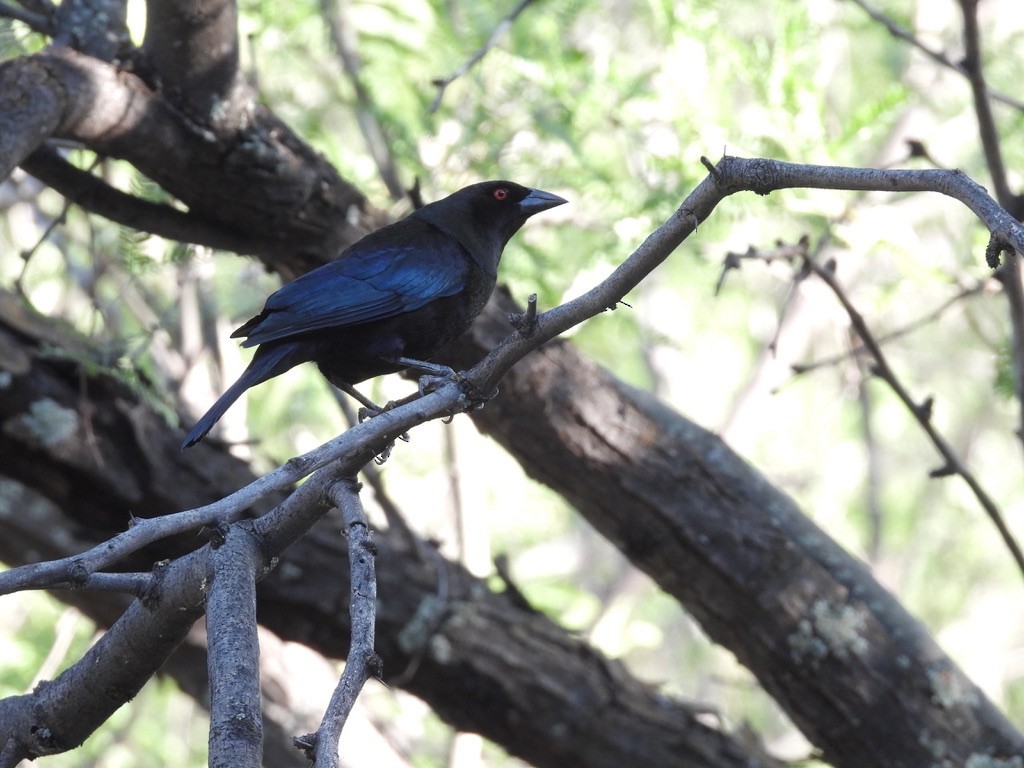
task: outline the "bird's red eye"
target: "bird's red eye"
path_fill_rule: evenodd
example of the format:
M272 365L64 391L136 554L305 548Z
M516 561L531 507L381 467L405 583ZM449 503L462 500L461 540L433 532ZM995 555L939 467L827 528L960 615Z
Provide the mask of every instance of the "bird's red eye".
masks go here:
M499 201L503 201L507 199L510 193L507 188L498 188L494 190L493 195L494 198Z

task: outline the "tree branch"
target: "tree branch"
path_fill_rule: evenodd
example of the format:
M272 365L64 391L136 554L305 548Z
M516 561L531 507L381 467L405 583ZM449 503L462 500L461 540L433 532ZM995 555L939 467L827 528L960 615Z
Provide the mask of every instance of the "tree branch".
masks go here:
M51 47L37 54L0 63L0 179L5 178L48 138L65 138L81 143L94 152L128 161L195 212L200 210L213 225L219 223L225 232L247 232L250 249L289 279L324 263L361 236L373 225L365 214L366 200L355 188L341 180L332 166L271 114L258 109L243 135L222 136L200 129L137 75L66 48ZM134 206L131 215L141 214Z
M350 563L350 599L349 604L351 639L344 670L317 732L297 739L295 743L302 748L313 761L316 768L339 768L338 742L346 722L364 685L371 675L380 678L382 661L375 651L375 635L377 588L374 560L376 552L367 518L358 497L359 486L355 480L343 479L333 484L328 492L333 502L343 515Z
M804 259L808 269L828 286L843 307L857 336L875 361L873 373L886 383L920 426L945 462L943 466L930 474L934 477L957 475L963 479L986 514L990 518L1014 560L1020 573L1024 576L1024 554L995 502L945 438L939 433L932 419L932 401L930 397L921 403L914 401L889 364L880 344L871 332L862 315L858 312L837 280L834 271L822 266L809 256Z
M532 334L511 334L483 361L470 372L470 380L479 393L489 393L516 361L545 342L607 309L612 309L683 242L725 197L745 190L765 196L773 191L798 187L847 190L900 192L933 191L959 200L973 212L992 233L1020 255L1024 254L1024 227L995 202L981 186L959 171L939 170L884 170L803 165L764 159L746 159L724 156L716 166L701 158L711 172L686 199L672 217L654 232L601 283L577 298L538 316Z
M964 42L965 48L964 67L973 95L981 142L997 200L1018 219L1024 217L1024 197L1013 194L1007 178L999 134L989 100L982 59L980 32L977 16L977 0L959 0L964 21ZM1010 336L1014 377L1014 385L1018 406L1018 437L1024 447L1024 280L1019 263L1006 263L998 274L1007 297L1011 332Z
M120 55L126 54L131 43L127 27L127 3L123 0L62 0L55 13L56 27L53 41L59 45L69 47L105 62L112 62Z
M421 552L433 549L425 541L409 546L400 534L392 538L381 561L386 580L380 592L387 595L378 635L381 653L396 670L415 667L406 684L460 729L478 731L544 768L573 764L585 768L608 768L629 764L668 768L776 766L773 761L755 757L737 740L700 722L698 712L635 679L541 615L526 610L438 556L423 560ZM87 362L83 370L73 361L90 359L86 353L57 357L45 353L51 345L81 349L58 332L61 326L0 303L0 365L13 375L0 402L0 453L4 475L15 475L61 503L79 522L61 527L95 539L134 513L181 508L187 499L222 496L242 482L243 464L214 449L179 453L180 433L170 429L128 389ZM281 636L342 656L346 624L335 608L345 603L347 590L337 539L320 528L286 551L283 577L262 582L260 616ZM270 517L256 522L274 531L274 540L262 538L268 553L295 540L304 528L291 522L304 517L305 528L325 510L319 499L331 474L318 474L309 480ZM0 515L9 533L17 522L22 534L0 536L0 557L13 565L32 553L54 552L54 545L80 551L80 539L44 536L36 512L31 515ZM50 400L48 408L66 428L82 395L84 377L96 432L94 454L68 450L81 441L56 435L38 418L29 422L33 402ZM195 546L194 534L132 557L129 568L177 556ZM45 347L33 352L22 343L5 345L5 338L45 340ZM95 610L109 622L118 603L107 599ZM61 688L65 697L99 695L103 685L84 691ZM70 592L76 602L88 599L90 592ZM267 509L267 501L255 503L254 515ZM0 494L0 507L14 497L7 492ZM162 604L148 602L148 611L163 611ZM149 658L151 649L143 644L136 651ZM434 656L435 638L446 653ZM542 682L543 697L536 699L538 680ZM13 428L31 423L36 431ZM537 669L536 678L521 671ZM0 726L0 743L8 736ZM15 722L0 716L0 725ZM176 613L177 602L165 606Z
M1020 736L869 575L720 443L577 360L571 369L535 380L532 393L496 399L482 414L501 413L544 399L551 419L569 419L585 443L556 449L566 436L555 433L531 446L545 446L542 461L519 454L530 472L561 489L606 535L692 610L712 636L732 648L836 765L880 766L878 745L912 765L934 754L917 736L927 731L956 757L1023 749ZM316 518L316 502L337 472L349 477L387 443L416 424L471 406L525 355L564 330L615 305L729 195L747 189L763 194L791 186L899 191L934 190L963 201L1000 238L1021 253L1023 229L976 184L959 172L837 169L725 157L683 203L679 210L602 283L577 300L540 315L529 336L503 328L492 352L464 375L418 400L365 422L250 486L306 475L339 458L339 463L316 473L283 503L253 523L268 553L280 551L302 536ZM0 398L0 414L7 424L2 439L18 438L38 451L55 449L23 424L25 401ZM459 677L440 659L420 666L416 679L425 684L431 669L450 685ZM80 446L74 421L55 437L66 447ZM190 555L168 566L176 580L190 578ZM526 436L529 418L518 413L511 421ZM636 526L636 510L644 510L644 526ZM564 486L585 477L587 488ZM617 409L613 418L603 407L611 400ZM629 509L628 520L608 514ZM486 654L487 646L474 644L474 654ZM547 361L551 348L531 361Z
M252 254L260 252L264 238L227 229L225 224L205 219L198 215L161 204L141 199L110 186L101 179L72 165L53 150L43 146L21 162L21 168L65 196L70 202L118 224L172 240L226 250L241 254Z
M257 633L256 608L256 584L268 568L247 526L237 525L226 529L224 539L215 544L207 559L207 576L206 615L210 693L209 765L218 768L259 768L262 764L263 724L261 714L259 664L260 651Z
M514 23L520 14L531 4L534 0L520 0L516 6L494 29L485 44L478 49L466 62L448 77L434 79L431 83L437 87L437 93L427 110L433 114L439 107L443 99L447 87L481 61L497 43L500 38Z
M890 768L895 765L929 765L939 748L952 764L963 766L971 755L1007 758L1024 752L1024 739L889 593L873 579L862 563L841 549L785 496L712 434L675 413L649 395L617 380L565 342L555 341L521 362L502 381L502 395L470 415L476 425L510 452L531 477L558 492L633 563L682 604L713 640L733 652L836 768ZM494 306L446 362L459 367L506 336L511 301Z
M968 72L964 65L953 60L943 52L932 49L928 46L909 30L899 24L890 17L863 0L849 0L859 7L873 19L883 25L894 38L903 40L919 50L927 57L941 66L952 70L968 78ZM987 92L991 98L1007 105L1019 111L1024 112L1024 102L999 91L991 90Z
M141 48L159 79L164 96L196 124L212 131L220 137L229 137L248 129L253 121L256 109L255 95L242 76L239 65L237 8L234 0L148 0L145 38Z

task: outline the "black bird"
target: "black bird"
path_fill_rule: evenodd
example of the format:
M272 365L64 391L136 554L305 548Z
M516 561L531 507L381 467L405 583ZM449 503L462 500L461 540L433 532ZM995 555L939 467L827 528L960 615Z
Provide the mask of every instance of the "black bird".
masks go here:
M232 338L244 337L243 347L259 346L248 368L193 427L181 448L197 444L244 391L300 364L312 360L329 381L345 390L366 379L410 368L436 373L441 367L425 362L467 330L492 293L503 248L530 216L568 201L555 195L500 179L471 185L439 201L423 206L405 219L374 232L347 248L336 260L299 277L270 296L261 312L232 333Z

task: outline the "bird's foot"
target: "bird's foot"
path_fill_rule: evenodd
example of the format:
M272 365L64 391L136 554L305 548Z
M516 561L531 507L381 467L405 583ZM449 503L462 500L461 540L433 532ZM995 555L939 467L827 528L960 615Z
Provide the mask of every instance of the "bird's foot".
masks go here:
M460 405L462 405L465 412L482 409L486 403L498 395L499 391L495 386L489 393L485 393L470 379L462 377L459 381L461 392Z
M460 382L463 374L455 372L451 367L443 366L438 366L438 371L422 376L418 380L418 387L419 395L423 396L437 390L445 384L451 381Z
M357 417L358 423L363 423L363 422L380 415L388 410L391 403L389 403L382 407L374 405L360 407L357 412Z

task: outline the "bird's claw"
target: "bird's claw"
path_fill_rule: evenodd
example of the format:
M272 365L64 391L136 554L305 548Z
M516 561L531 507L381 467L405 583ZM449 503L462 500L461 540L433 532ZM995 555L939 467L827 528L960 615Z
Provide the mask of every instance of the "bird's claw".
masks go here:
M358 408L357 415L358 423L362 423L385 412L386 408L376 407L376 406L372 408L365 406Z
M418 388L420 396L424 396L440 388L450 381L461 382L462 378L462 374L455 371L449 367L445 366L444 372L437 374L432 374L421 376L418 380Z
M480 410L486 403L498 395L499 391L496 387L486 394L481 391L472 380L463 378L459 381L462 394L462 402L466 411Z

